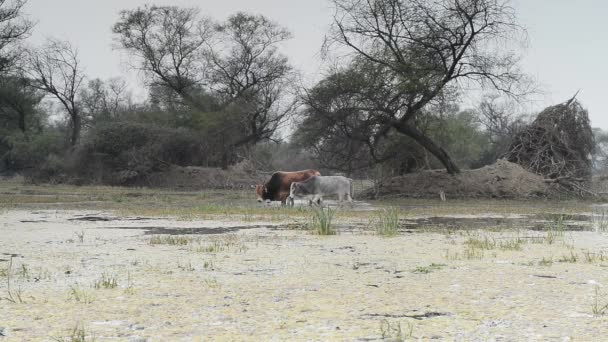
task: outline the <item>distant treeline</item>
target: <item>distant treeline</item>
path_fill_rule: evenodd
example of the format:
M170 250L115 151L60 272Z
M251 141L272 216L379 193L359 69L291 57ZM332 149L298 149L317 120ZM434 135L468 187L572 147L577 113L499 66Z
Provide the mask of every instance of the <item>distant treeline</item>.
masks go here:
M379 0L360 3L355 0L329 0L335 7L334 22L321 49L328 60L324 78L310 87L300 83L298 73L279 47L293 36L285 28L264 16L238 12L221 22L202 16L199 9L170 6L147 6L122 11L112 29L115 44L128 54L132 67L144 75L149 96L142 102L134 101L125 81L119 78L102 80L85 76L76 45L52 38L40 46L28 46L26 41L36 24L21 11L27 0L0 1L0 173L21 173L36 181L120 184L142 183L151 172L161 171L170 164L228 168L244 161L256 170L289 170L312 167L354 175L373 177L407 173L416 170L443 167L450 173L491 163L503 154L512 137L528 123L512 105L530 91L530 84L517 66L518 51L494 48L498 43L516 40L522 32L512 8L500 0L416 1ZM475 85L491 91L492 95L484 96L476 108L464 110L458 107L462 96ZM333 56L332 51L351 51L350 56ZM599 144L605 140L598 130Z

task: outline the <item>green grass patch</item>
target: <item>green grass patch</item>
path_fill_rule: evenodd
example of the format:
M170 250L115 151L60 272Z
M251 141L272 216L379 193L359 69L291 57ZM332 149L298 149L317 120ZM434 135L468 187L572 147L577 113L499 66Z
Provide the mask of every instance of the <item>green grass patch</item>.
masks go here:
M95 282L93 287L96 289L113 289L117 287L118 287L118 283L117 279L115 275L109 275L105 273L103 273L100 279L99 279Z
M399 210L396 208L385 208L378 213L374 222L376 234L387 237L392 237L398 235L399 221L400 219L399 214Z
M73 300L80 303L89 304L93 302L94 301L94 297L88 291L77 284L75 284L71 286L68 292L68 296L69 300Z
M75 325L75 327L69 331L67 336L59 337L52 337L53 340L57 342L91 342L95 341L95 337L91 335L91 336L87 333L82 322L80 322Z
M543 257L538 263L539 266L543 266L548 267L552 265L553 263L553 259L551 258L547 258Z
M320 235L336 235L337 233L333 226L333 222L335 210L328 207L329 208L321 208L313 210L310 219L309 217L308 229L315 234Z
M570 255L562 255L562 257L561 258L557 260L557 262L564 263L576 263L578 260L578 255L571 251L570 250Z
M603 253L602 251L595 253L588 250L584 250L583 253L586 262L588 263L603 262L607 260L608 256Z
M403 324L400 322L392 322L384 318L380 323L380 334L383 340L394 341L406 341L412 339L413 331L415 326L410 322L406 322Z
M468 260L480 260L484 258L484 249L476 247L475 245L469 245L464 249L463 254L464 258Z
M148 243L153 246L156 245L167 245L182 246L190 244L199 239L190 236L160 235L154 235L149 239Z

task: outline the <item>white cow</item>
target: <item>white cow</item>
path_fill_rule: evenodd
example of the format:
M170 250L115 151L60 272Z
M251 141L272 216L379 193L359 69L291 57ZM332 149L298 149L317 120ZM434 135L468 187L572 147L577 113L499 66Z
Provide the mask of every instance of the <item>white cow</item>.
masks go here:
M349 178L341 176L314 176L302 182L295 182L291 184L289 197L292 205L293 205L294 198L306 198L312 203L316 202L320 205L324 196L331 195L337 195L340 206L345 198L353 206L353 180Z

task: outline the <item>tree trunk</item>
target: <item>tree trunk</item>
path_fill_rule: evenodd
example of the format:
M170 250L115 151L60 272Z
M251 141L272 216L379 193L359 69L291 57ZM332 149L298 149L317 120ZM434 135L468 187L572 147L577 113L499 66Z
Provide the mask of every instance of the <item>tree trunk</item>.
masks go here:
M26 115L24 111L18 110L18 116L19 114L18 123L19 128L25 135L26 131Z
M225 149L222 154L221 164L221 168L224 170L227 170L229 166L229 151L226 149L229 147L225 147Z
M70 141L71 146L74 147L78 142L80 136L81 126L81 120L80 115L76 114L71 114L72 127Z
M429 138L415 126L404 123L403 124L395 125L395 129L401 133L408 136L413 139L433 155L445 166L446 170L449 174L456 174L461 172L457 165L453 162L451 158L448 154L441 146L437 145L434 141Z

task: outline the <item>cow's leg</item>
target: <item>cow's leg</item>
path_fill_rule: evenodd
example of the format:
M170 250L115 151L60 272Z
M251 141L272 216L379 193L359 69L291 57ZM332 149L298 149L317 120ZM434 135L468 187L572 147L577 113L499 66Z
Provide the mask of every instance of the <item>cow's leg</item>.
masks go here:
M338 193L338 207L342 207L344 195L342 193Z
M351 207L354 207L354 200L350 194L349 193L348 198L349 202Z
M353 199L349 193L345 193L347 194L345 195L346 199L349 203L351 207L354 207Z
M322 207L322 197L319 195L315 195L313 198L313 203L315 203L320 207Z

